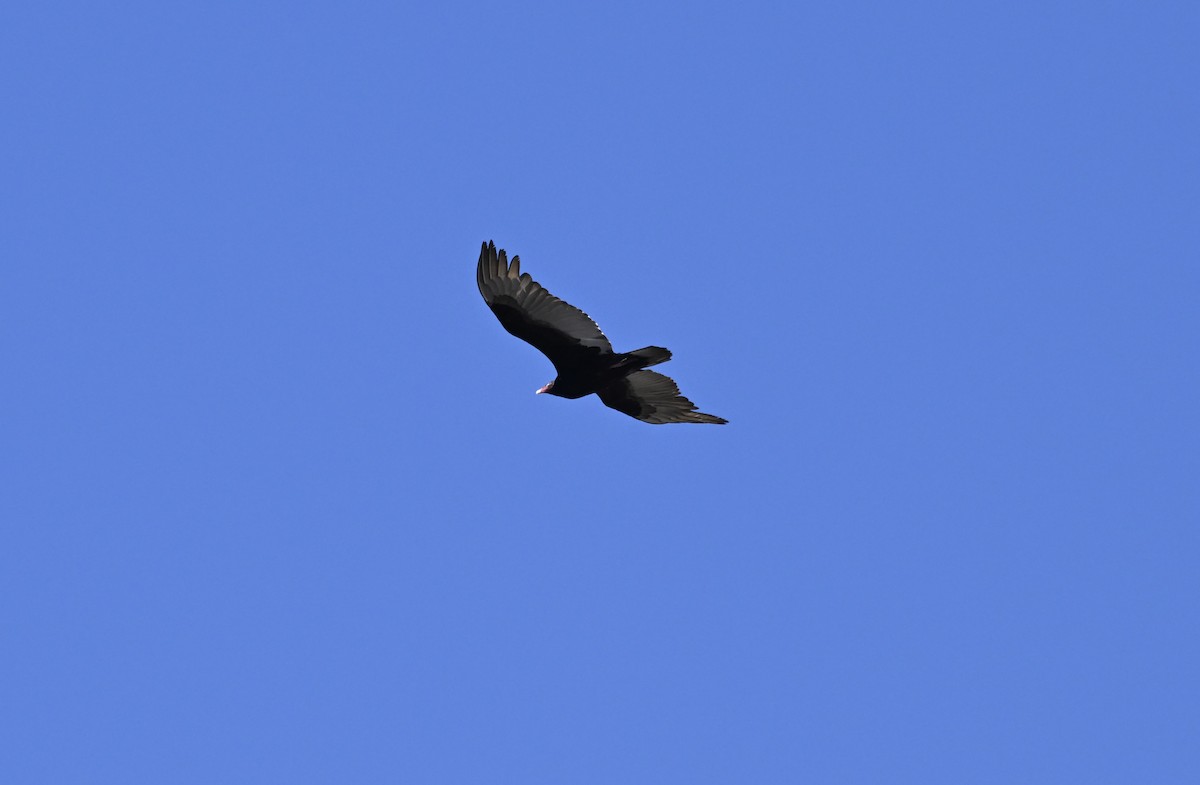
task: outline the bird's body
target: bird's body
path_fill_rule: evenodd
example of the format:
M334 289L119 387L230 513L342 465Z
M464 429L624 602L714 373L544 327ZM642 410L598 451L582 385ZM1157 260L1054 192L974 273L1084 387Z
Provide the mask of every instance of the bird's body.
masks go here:
M672 353L659 347L647 347L636 351L624 354L619 353L603 354L593 357L588 357L586 361L573 364L560 371L555 380L542 391L565 398L575 399L599 392L624 379L634 372L670 359Z
M666 376L644 369L671 359L669 350L653 346L626 353L617 353L599 328L585 313L552 295L520 270L520 259L515 255L510 266L504 252L490 242L483 245L477 269L477 281L481 294L504 328L511 334L528 342L548 357L556 369L557 378L537 391L573 399L596 393L606 405L643 421L656 424L681 422L723 424L727 420L696 411L695 405L680 394L674 382Z

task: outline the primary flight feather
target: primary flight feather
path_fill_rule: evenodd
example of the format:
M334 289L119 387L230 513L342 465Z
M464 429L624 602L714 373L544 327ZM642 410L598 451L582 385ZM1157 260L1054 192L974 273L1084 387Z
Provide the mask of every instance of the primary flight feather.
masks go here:
M520 269L520 258L514 255L510 265L504 250L497 250L493 242L483 243L477 269L477 283L483 297L504 328L511 334L533 345L551 361L557 373L555 380L536 391L572 399L596 393L606 406L648 423L695 423L726 424L725 419L696 411L696 405L680 394L678 387L669 377L643 369L670 360L669 350L653 346L626 353L614 352L610 342L587 314L551 294Z

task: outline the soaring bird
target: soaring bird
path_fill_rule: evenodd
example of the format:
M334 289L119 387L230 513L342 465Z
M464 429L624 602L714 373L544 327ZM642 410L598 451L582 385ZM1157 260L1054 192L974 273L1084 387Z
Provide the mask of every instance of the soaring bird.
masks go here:
M505 252L490 241L483 244L477 267L477 283L483 298L506 330L541 351L555 367L557 378L535 391L572 399L595 393L606 406L648 423L695 423L726 424L726 419L696 411L696 405L682 395L674 381L665 375L644 369L671 360L671 352L661 347L651 346L625 353L615 352L606 336L588 315L551 294L520 269L520 256L514 256L510 265Z

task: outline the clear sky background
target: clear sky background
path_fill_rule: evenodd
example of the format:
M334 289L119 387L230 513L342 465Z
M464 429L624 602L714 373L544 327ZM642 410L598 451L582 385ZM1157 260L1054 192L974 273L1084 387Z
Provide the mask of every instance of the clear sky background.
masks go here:
M340 3L12 3L0 13L0 332L4 382L0 389L0 780L6 783L746 783L1200 783L1200 512L1197 398L1200 391L1200 7L1194 3L1006 2L968 3ZM554 373L540 353L503 332L475 289L475 259L484 239L517 254L537 281L594 317L619 350L661 344L676 354L662 369L723 426L647 426L599 404L533 395Z

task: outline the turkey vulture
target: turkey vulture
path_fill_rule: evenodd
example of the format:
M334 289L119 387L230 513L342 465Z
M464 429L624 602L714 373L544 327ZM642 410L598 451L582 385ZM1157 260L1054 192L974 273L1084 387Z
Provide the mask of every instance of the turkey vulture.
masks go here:
M697 423L726 424L725 419L696 411L697 406L681 395L675 382L667 376L644 369L671 359L671 351L653 346L626 353L617 353L596 324L585 313L550 294L527 274L520 274L520 257L514 256L510 266L504 250L497 250L493 242L483 243L477 269L477 283L483 297L504 328L513 335L529 343L546 355L556 369L557 378L535 392L573 399L596 393L606 406L648 423Z

